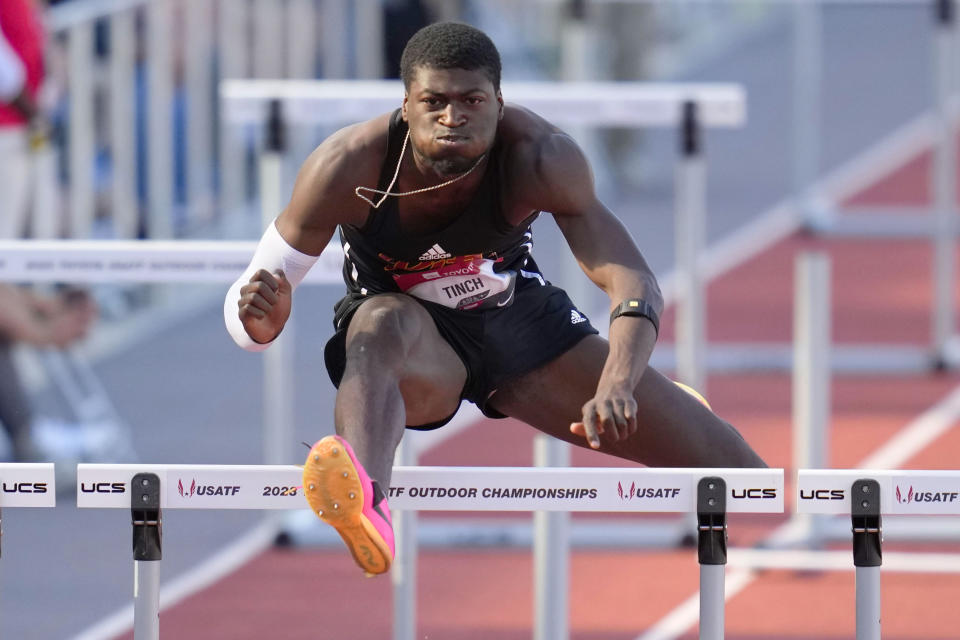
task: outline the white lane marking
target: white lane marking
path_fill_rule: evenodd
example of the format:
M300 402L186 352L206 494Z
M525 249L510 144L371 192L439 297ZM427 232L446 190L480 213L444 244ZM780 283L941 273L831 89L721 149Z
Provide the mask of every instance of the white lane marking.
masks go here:
M694 623L699 619L699 590L678 606L640 637L644 640L667 640L675 638L685 632ZM747 586L754 579L753 571L740 569L728 571L725 580L725 595L728 600Z
M909 426L898 432L882 446L861 462L860 468L869 469L894 469L927 447L952 427L960 415L960 386L944 399L912 421Z
M279 530L277 518L268 518L219 552L211 556L193 569L184 573L162 586L160 593L160 609L165 610L208 587L239 568L272 544ZM72 640L109 640L132 630L134 621L134 608L132 603L121 608L90 627L73 636Z

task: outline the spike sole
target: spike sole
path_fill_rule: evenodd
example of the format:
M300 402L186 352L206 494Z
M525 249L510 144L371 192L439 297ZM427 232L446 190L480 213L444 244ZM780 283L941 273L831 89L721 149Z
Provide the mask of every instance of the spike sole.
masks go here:
M388 571L392 562L392 554L376 528L363 513L364 503L363 487L356 469L350 456L335 438L328 437L319 441L311 450L303 469L303 481L304 493L312 511L337 531L350 551L356 563L369 575L378 575Z

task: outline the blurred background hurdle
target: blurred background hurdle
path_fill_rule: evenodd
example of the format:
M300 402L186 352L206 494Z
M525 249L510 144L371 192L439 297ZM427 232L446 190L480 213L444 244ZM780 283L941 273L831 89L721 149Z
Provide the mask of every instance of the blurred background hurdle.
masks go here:
M588 153L595 145L594 134L598 128L672 128L678 132L678 155L675 161L675 214L678 358L677 368L679 380L695 388L702 388L705 380L704 355L706 336L701 271L698 264L706 238L706 180L703 139L705 129L741 128L746 120L746 97L742 87L731 84L673 84L569 81L563 82L505 82L501 85L505 101L524 105L563 129L569 130ZM294 176L279 173L287 147L284 132L339 127L397 109L403 93L403 85L396 81L228 80L221 84L220 93L225 128L254 128L264 131L262 160L270 163L261 175L262 209L269 220L286 202ZM593 289L570 256L561 261L565 286L574 300L590 300ZM587 305L588 315L596 309Z
M699 514L702 518L700 559L703 584L703 609L711 627L700 629L703 640L717 640L723 638L723 566L726 560L726 513L781 513L783 509L783 469L595 469L443 467L396 467L390 493L391 509L400 512L416 510L471 511L564 511L668 512ZM153 640L159 636L159 571L162 509L303 509L302 469L296 466L190 465L116 465L82 464L77 468L78 508L132 508L135 551L135 627L137 640ZM568 617L567 594L536 619L537 636L560 640L568 637L565 623L558 627L554 620ZM412 640L416 635L413 609L395 612L394 640ZM408 573L401 573L404 589L416 589ZM544 636L545 629L564 629L563 635ZM408 596L396 602L413 603Z

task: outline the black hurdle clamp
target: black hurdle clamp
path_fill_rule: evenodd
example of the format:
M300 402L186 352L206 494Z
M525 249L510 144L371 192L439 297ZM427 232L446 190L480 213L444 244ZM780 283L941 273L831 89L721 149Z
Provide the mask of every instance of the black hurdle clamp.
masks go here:
M133 552L135 561L158 561L162 559L162 533L160 499L160 480L156 473L137 473L131 481L131 510L133 530Z
M877 567L882 565L882 536L880 501L880 485L875 479L859 479L853 483L851 493L851 506L854 564L858 567Z
M948 28L952 25L955 18L955 13L954 0L938 0L934 3L935 9L936 21L943 26Z
M266 150L277 153L283 153L287 147L287 139L282 101L278 99L272 99L269 103L264 146Z
M702 148L702 134L699 121L698 104L693 100L687 100L682 103L681 112L680 143L680 150L683 157L688 158L700 155Z
M698 541L698 555L700 564L715 565L725 565L727 561L726 491L726 484L723 478L717 477L704 477L698 482L697 493Z

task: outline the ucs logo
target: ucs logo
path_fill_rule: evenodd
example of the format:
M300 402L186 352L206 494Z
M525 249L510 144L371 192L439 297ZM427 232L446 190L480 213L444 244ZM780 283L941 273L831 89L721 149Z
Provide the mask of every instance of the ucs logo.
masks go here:
M107 482L100 482L98 483L81 483L81 492L86 493L125 493L125 482L115 482L111 483Z
M734 499L775 499L777 496L777 490L774 488L749 488L739 490L735 489L731 489L731 497Z
M803 500L842 500L846 497L843 489L814 489L806 491L802 489L800 491L800 498Z
M12 483L2 482L2 488L4 493L36 493L40 494L47 493L47 483L40 482L36 483L30 482Z

